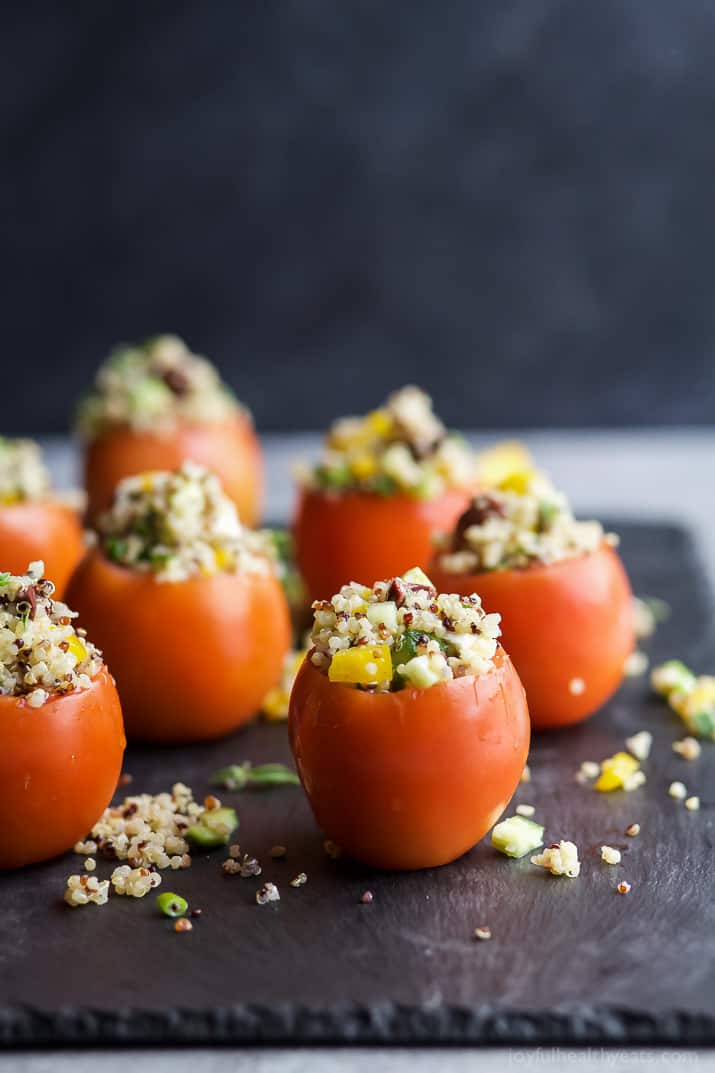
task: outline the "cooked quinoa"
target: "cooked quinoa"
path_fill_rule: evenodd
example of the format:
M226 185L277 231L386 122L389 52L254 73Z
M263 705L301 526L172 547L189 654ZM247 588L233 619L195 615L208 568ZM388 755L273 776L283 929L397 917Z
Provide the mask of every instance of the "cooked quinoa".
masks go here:
M210 575L221 571L229 573L268 573L275 570L275 554L272 543L266 535L249 530L241 525L235 505L224 493L218 476L199 465L188 460L176 472L154 471L124 478L118 485L111 508L98 519L98 536L104 552L113 562L140 571L151 572L158 581L176 582L197 575Z
M501 615L485 613L478 595L440 594L420 569L413 569L401 577L378 581L371 587L352 582L344 586L331 600L313 602L314 626L311 636L312 646L308 659L332 680L372 691L385 692L409 686L423 688L461 676L483 674L493 669Z
M555 489L546 476L534 470L523 474L513 474L497 486L477 495L458 521L450 541L439 556L439 566L447 572L466 573L527 567L534 563L551 564L595 551L604 541L615 542L615 537L606 534L598 521L576 521L565 496Z
M71 907L80 907L90 904L103 905L107 903L109 895L109 880L99 880L96 876L91 876L74 874L68 877L64 894L64 901Z
M52 697L88 688L102 665L101 653L87 638L83 630L74 628L71 621L77 615L63 603L52 599L54 584L44 576L44 562L38 561L30 564L26 575L0 574L0 694L24 697L29 705L38 708Z
M126 797L120 804L107 807L92 829L88 840L76 843L75 852L84 855L96 854L112 860L126 861L130 870L143 868L176 869L190 867L189 843L185 838L186 831L199 820L206 808L194 800L191 788L176 782L170 793L144 794Z
M43 462L41 450L37 443L29 439L10 439L0 436L0 505L8 505L29 500L36 500L44 498L50 490L50 478L49 473Z
M425 499L434 498L447 488L473 486L476 474L474 453L462 438L448 431L433 411L431 398L417 387L407 386L391 395L382 407L360 417L345 417L335 422L326 437L323 456L319 464L298 473L300 481L309 487L338 492L352 490L376 493L387 496L402 493Z
M562 840L558 843L555 843L545 849L540 853L530 858L532 864L542 867L555 876L565 876L569 878L577 878L580 873L580 864L577 847L572 841Z
M169 433L179 420L198 422L220 421L238 412L246 414L229 389L222 381L215 367L205 358L192 353L182 340L172 335L162 335L136 345L123 345L116 348L97 373L94 386L81 402L78 410L77 425L79 432L90 440L111 428L124 426L137 431L155 430Z

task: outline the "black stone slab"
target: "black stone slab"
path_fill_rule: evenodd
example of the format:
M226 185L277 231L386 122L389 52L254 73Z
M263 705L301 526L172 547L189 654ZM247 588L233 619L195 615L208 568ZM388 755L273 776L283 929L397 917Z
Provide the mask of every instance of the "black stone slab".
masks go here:
M530 757L534 781L520 788L514 800L535 804L549 839L575 839L583 857L582 877L574 881L552 878L527 862L508 861L483 843L452 866L411 875L380 874L347 861L330 861L299 788L222 796L236 802L241 818L240 843L264 862L264 878L278 883L281 903L258 908L253 895L260 881L222 876L219 854L197 857L189 872L164 873L163 889L179 891L204 912L191 934L176 935L149 897L142 901L111 897L109 905L70 911L61 901L65 878L80 862L74 855L0 878L0 1042L6 1045L270 1041L702 1044L715 1042L715 905L713 901L715 746L707 746L699 762L688 764L671 751L671 742L682 733L677 720L649 692L645 678L628 681L607 709L581 728L536 737ZM713 621L709 592L688 535L674 527L622 524L623 552L637 591L667 598L674 613L648 646L654 659L681 656L703 671L715 668ZM256 725L221 743L200 748L131 749L125 768L135 776L132 791L160 791L179 778L203 794L209 773L227 762L287 760L286 726ZM626 736L647 727L656 737L644 789L604 796L573 782L581 760L602 758L620 748ZM667 786L677 777L702 798L702 811L692 814L668 797ZM598 849L603 842L622 848L624 862L617 869L601 864ZM290 848L286 861L270 862L267 849L277 842ZM473 929L486 922L494 932L491 942L474 942ZM287 882L299 871L308 872L308 885L294 890ZM642 834L634 840L622 834L631 821L641 822ZM628 897L614 892L620 876L633 884ZM359 904L367 888L375 892L372 905ZM97 875L108 875L112 866L101 861Z

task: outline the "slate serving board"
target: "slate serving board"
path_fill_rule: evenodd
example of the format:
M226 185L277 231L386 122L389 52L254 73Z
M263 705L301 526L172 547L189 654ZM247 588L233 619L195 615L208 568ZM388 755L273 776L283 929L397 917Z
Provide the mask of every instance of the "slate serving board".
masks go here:
M110 896L109 905L70 911L61 901L65 878L80 862L74 855L0 878L0 1041L3 1045L216 1042L426 1042L698 1044L715 1042L715 920L713 868L715 745L706 747L699 762L688 764L671 751L671 742L682 735L678 722L649 692L646 679L629 680L606 710L580 729L536 736L531 753L532 783L520 787L514 800L535 804L549 841L565 836L578 842L583 860L582 876L574 881L554 878L528 864L498 856L485 841L452 866L413 874L380 874L345 860L329 861L300 789L221 795L236 805L241 817L240 843L265 864L261 881L222 875L222 853L198 857L187 872L166 873L162 889L179 891L204 912L191 934L176 935L149 897L141 901ZM666 598L673 615L647 647L655 661L677 654L704 672L715 664L711 598L688 534L674 527L621 524L622 549L637 592ZM179 778L203 795L209 773L228 762L288 760L286 726L260 724L202 748L130 749L124 768L135 776L131 792L163 790ZM647 727L656 738L643 789L604 796L574 783L573 775L582 760L603 758L620 748L626 736ZM702 798L702 810L691 814L667 796L667 786L677 777ZM282 897L278 905L256 906L253 893L264 878L278 883ZM623 864L616 869L600 863L599 846L605 842L623 849ZM286 861L270 862L267 849L277 842L289 847ZM474 927L487 923L494 933L491 942L474 942ZM293 890L287 881L302 870L310 877L305 887ZM633 840L622 834L632 820L642 823L642 834ZM628 897L614 892L620 876L633 884ZM359 903L366 888L375 893L372 905ZM112 865L101 862L97 874L108 875Z

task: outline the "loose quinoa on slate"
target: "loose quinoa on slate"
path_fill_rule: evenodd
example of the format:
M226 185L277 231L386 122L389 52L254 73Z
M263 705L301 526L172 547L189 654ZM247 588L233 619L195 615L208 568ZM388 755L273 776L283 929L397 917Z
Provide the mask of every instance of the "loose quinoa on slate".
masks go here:
M52 599L54 584L44 576L44 563L38 561L30 564L26 576L0 574L0 694L26 698L28 705L38 708L53 696L87 688L102 665L101 653L86 637L83 630L73 628L72 619L77 616L63 603Z
M50 480L49 473L43 462L39 445L30 439L11 439L0 437L0 505L8 505L19 502L44 498L50 490Z
M123 426L139 431L148 430L170 431L178 420L204 422L224 419L238 412L248 416L220 377L216 369L206 358L193 354L182 340L172 335L162 335L138 345L124 345L117 347L98 371L93 389L80 403L77 420L78 431L91 440L112 427Z
M314 627L311 635L312 647L308 657L313 665L328 675L331 681L349 684L372 691L385 692L406 687L423 688L458 677L485 673L492 669L500 631L498 614L485 614L478 595L439 594L421 570L415 568L401 577L378 581L371 587L352 582L344 586L330 601L314 601Z
M567 498L555 489L544 475L534 471L523 474L514 474L500 485L476 496L458 522L450 542L439 557L439 566L447 572L468 573L513 568L523 568L535 563L551 564L597 550L604 540L614 544L617 538L606 534L598 521L577 521L572 514Z
M298 472L298 479L307 486L335 492L355 490L387 495L402 493L425 499L435 498L447 488L470 486L475 478L475 458L467 443L459 436L449 433L433 411L431 398L417 387L407 386L391 395L384 406L361 417L345 417L335 422L326 438L322 461L315 466Z
M275 554L272 543L266 535L249 530L241 525L235 505L225 494L216 475L196 463L186 462L175 472L153 471L125 478L117 487L112 507L99 518L98 536L105 555L114 562L140 571L152 572L158 581L180 581L198 574L209 575L222 571L230 573L269 573L275 569Z

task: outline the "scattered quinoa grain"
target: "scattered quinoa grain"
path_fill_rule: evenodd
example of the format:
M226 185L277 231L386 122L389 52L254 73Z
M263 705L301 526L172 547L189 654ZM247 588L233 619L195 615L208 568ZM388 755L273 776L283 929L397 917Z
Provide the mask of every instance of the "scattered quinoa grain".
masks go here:
M89 872L95 871L96 867L96 860L91 857L87 857L84 862L84 869Z
M695 795L687 798L684 803L686 808L690 811L696 811L700 809L700 798Z
M194 929L190 920L186 917L182 917L177 919L174 925L175 932L180 933L188 932Z
M365 890L361 896L360 900L362 904L371 904L374 899L374 894L369 890Z
M161 884L162 880L158 872L143 867L133 868L128 865L122 865L114 869L111 876L111 883L116 894L138 898L142 898L153 889Z
M672 746L673 750L683 758L688 761L692 761L698 759L702 753L702 748L698 740L694 737L686 736L684 739L674 742Z
M545 868L555 876L565 876L569 878L576 878L580 873L580 865L577 846L573 842L562 840L544 849L541 853L530 858L532 864Z
M527 763L524 768L520 777L520 782L526 784L531 781L531 773L530 768Z
M222 870L224 874L231 875L240 874L241 870L241 864L235 859L230 857L222 862Z
M221 801L214 795L207 795L204 800L204 806L208 811L212 811L217 809L221 807Z
M616 848L606 845L601 845L601 860L610 865L615 865L621 863L621 852Z
M239 844L231 844L228 849L228 856L233 859L238 859L241 855L241 849Z
M324 840L323 847L324 851L329 858L335 860L341 857L342 851L340 847L333 840Z
M631 889L631 884L626 881L621 881L618 885L616 889L619 894L625 895L629 893Z
M121 773L118 784L120 787L130 785L133 781L133 776L129 773Z
M638 836L641 830L640 824L636 822L629 824L625 831L625 834L630 837L634 837Z
M81 855L91 855L97 852L98 847L96 842L89 840L87 841L78 841L74 846L74 852Z
M79 875L75 874L68 877L64 894L64 901L71 907L80 907L92 903L98 905L103 905L107 903L109 895L109 880L100 881L94 876Z
M683 800L688 796L686 787L681 781L673 781L669 787L668 792L671 797L678 800Z
M587 760L582 762L579 770L587 780L595 779L600 774L600 765L594 761Z
M287 853L286 847L282 845L274 845L270 851L270 857L275 860L281 859L285 857Z
M475 939L479 941L487 941L492 938L492 934L491 929L487 926L480 926L475 929L474 934Z
M297 888L302 886L306 884L308 878L306 872L301 872L293 878L290 882L290 886Z
M516 806L516 813L522 816L527 817L532 817L535 813L535 808L533 805L525 804L520 804Z
M638 677L643 675L647 672L649 665L649 659L646 653L639 649L635 649L624 661L624 675L627 677Z
M271 902L280 900L279 890L275 884L268 882L255 893L256 901L258 905L263 905Z
M244 856L240 866L240 873L243 878L250 878L260 876L262 872L261 866L257 859L244 854Z

